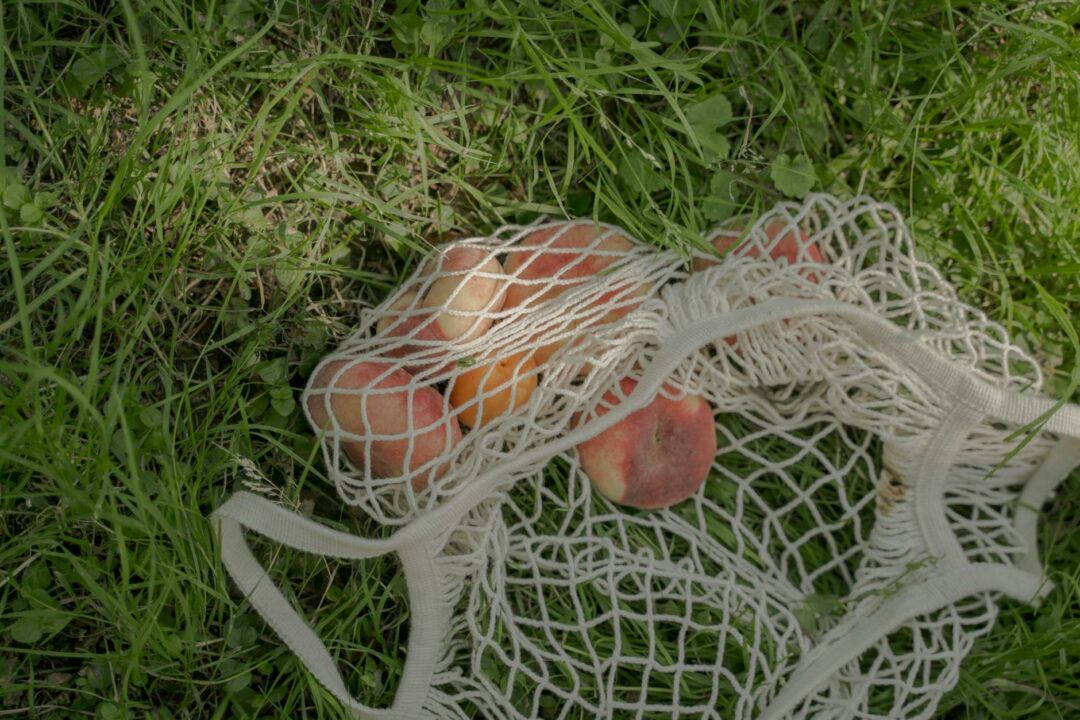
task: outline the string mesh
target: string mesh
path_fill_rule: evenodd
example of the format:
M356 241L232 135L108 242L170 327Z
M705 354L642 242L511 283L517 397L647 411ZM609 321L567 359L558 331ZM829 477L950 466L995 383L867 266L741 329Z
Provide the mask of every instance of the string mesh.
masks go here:
M682 258L637 241L618 228L582 222L511 227L452 246L469 249L475 261L464 270L448 267L449 249L423 267L393 297L364 315L355 334L317 370L304 402L310 419L323 433L325 458L341 497L385 527L407 526L446 505L479 477L494 477L487 495L444 535L438 561L454 617L435 687L443 714L460 717L757 718L826 639L841 636L895 596L941 573L943 557L926 534L924 508L937 506L962 561L1012 564L1027 551L1013 527L1012 512L1021 487L1051 448L1053 437L1040 434L1003 463L1017 427L986 419L968 433L947 473L926 478L921 465L953 404L897 358L873 346L845 318L828 314L796 315L713 339L678 362L660 392L669 397L705 397L714 413L719 448L707 482L689 500L660 511L638 511L614 505L593 489L573 448L531 455L624 401L619 379L640 377L670 339L698 323L775 300L831 300L867 310L914 334L919 342L995 386L1035 394L1042 384L1038 366L980 311L961 302L936 269L916 259L906 227L896 210L864 197L848 202L815 195L802 205L782 204L744 230L720 230L734 248L712 266L691 273ZM796 704L793 718L923 718L931 716L976 638L990 630L997 612L993 594L983 593L909 620L842 664ZM523 375L537 374L538 386L521 408L466 430L449 398L465 373L501 358L551 352L544 363L484 392L518 391ZM379 474L369 448L378 443L401 442L405 471ZM487 301L456 312L448 310L476 277L502 288ZM459 342L432 339L432 327L446 311L469 327ZM572 251L576 258L551 277L533 278L531 263ZM341 387L351 368L377 364L376 378L362 388ZM521 305L506 307L501 292L517 283L536 291ZM406 419L392 428L385 416L388 403L404 403ZM424 299L449 278L454 288L437 307ZM419 463L426 437L444 452ZM338 400L359 414L344 426ZM584 236L593 238L581 250L566 248Z

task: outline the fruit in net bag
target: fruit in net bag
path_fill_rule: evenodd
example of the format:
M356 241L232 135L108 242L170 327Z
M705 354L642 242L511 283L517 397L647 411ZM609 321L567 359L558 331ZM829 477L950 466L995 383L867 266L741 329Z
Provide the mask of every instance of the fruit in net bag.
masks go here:
M582 468L596 489L614 503L644 509L655 509L671 506L693 495L705 481L717 452L717 439L712 410L704 398L688 395L677 401L658 394L650 403L577 447ZM632 380L624 378L620 383L621 392L628 397L637 384ZM614 403L616 399L613 393L607 392L604 401ZM601 416L608 412L601 406L597 412Z
M634 250L634 245L628 238L595 225L579 223L545 228L527 235L508 257L505 266L508 282L504 307L508 309L519 307L535 307L547 302L611 269ZM634 287L618 286L591 303L599 308L612 303L617 303L605 312L596 311L589 316L571 319L571 328L578 329L583 323L591 325L613 322L640 305L631 299L645 295L651 287L651 283L643 282ZM534 358L538 365L543 366L567 341L556 340L537 347Z
M443 364L437 361L450 347L449 343L462 344L474 340L489 330L505 299L505 281L502 265L488 252L475 247L458 246L428 260L424 265L414 287L407 290L391 305L388 312L376 325L377 334L417 342L403 342L386 350L386 356L412 359L406 369L415 375L437 368L437 374L445 374L453 370L453 364ZM437 276L428 286L423 283L433 275Z
M535 361L522 352L499 360L475 365L454 378L450 395L450 404L459 409L458 420L470 428L480 427L526 404L539 384Z
M440 458L446 458L461 440L461 432L457 417L446 414L444 397L434 388L418 385L407 371L386 362L337 360L324 365L311 382L311 387L324 389L309 396L307 404L311 419L316 427L346 434L340 438L340 447L355 467L364 468L369 464L373 475L385 478L412 475L413 490L420 491L430 482L443 476L450 466L448 462L439 462Z

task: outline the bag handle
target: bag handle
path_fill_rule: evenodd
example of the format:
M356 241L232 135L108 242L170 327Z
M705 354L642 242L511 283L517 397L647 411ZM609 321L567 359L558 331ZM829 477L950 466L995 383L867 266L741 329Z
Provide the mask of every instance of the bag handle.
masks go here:
M776 298L752 306L731 311L722 316L695 323L676 333L670 340L681 349L679 358L696 348L734 333L767 323L816 315L827 315L842 318L851 324L861 336L879 350L902 362L913 370L925 381L947 397L951 404L962 404L980 413L1023 426L1046 417L1044 430L1080 438L1080 406L998 387L976 376L947 357L920 343L916 334L862 307L834 299L810 299ZM676 363L671 363L660 374L665 376ZM655 365L667 354L659 353Z
M426 544L419 543L400 552L411 604L410 633L403 675L392 707L388 709L373 708L356 700L349 692L335 662L324 644L288 601L252 552L244 537L245 528L288 547L324 556L352 560L373 558L398 550L392 536L388 541L368 540L331 529L295 514L260 496L244 491L236 493L209 517L220 534L222 561L231 577L255 609L319 682L356 717L366 720L400 720L419 717L441 652L440 646L446 619L439 604L438 579Z
M993 386L946 357L918 342L916 335L863 308L836 299L810 299L776 298L690 324L659 340L660 347L629 396L602 416L571 430L543 445L529 449L479 474L455 496L426 516L428 532L442 532L451 529L463 515L490 494L493 485L509 474L571 448L591 438L647 405L658 392L674 368L690 354L708 344L767 323L815 315L836 316L848 321L861 335L878 349L903 362L917 372L921 378L945 396L952 405L962 404L979 413L1023 426L1048 415L1042 430L1080 438L1080 406L1062 403L1045 397L1031 396ZM400 528L395 535L405 545L415 533L418 523ZM673 292L667 302L685 302Z
M1024 487L1018 500L1018 506L1013 520L1015 529L1028 552L1016 562L1017 567L1037 576L1043 574L1039 554L1037 528L1037 520L1042 507L1053 495L1060 483L1080 465L1080 438L1066 436L1059 440L1030 478Z
M777 694L766 703L759 720L781 720L788 717L807 696L827 683L841 667L873 646L877 641L916 617L953 605L966 597L983 592L1001 592L1017 601L1028 602L1041 597L1048 590L1039 578L1017 568L991 563L974 563L951 568L917 585L904 588L867 615L846 626L838 626L828 639L814 647L799 663L800 667L790 676Z

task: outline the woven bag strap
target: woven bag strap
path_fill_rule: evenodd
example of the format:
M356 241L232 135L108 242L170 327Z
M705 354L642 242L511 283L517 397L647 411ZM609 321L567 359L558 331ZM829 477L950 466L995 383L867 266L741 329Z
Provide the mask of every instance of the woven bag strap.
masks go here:
M406 548L396 547L394 542L369 540L333 530L294 513L262 497L246 492L238 492L212 514L211 519L220 533L222 560L229 574L251 604L321 684L358 718L366 720L399 720L420 717L438 660L447 619L440 603L441 595L430 547L425 543L414 543ZM244 536L245 528L288 547L323 556L352 560L373 558L396 551L402 563L410 600L410 630L405 667L393 706L388 709L371 708L351 696L335 662L324 644L284 596L250 549Z

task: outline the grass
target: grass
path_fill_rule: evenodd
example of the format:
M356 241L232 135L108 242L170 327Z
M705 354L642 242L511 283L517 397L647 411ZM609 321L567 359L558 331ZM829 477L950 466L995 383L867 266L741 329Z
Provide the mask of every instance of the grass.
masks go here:
M1080 305L1080 10L1069 2L708 2L656 0L614 9L599 0L362 3L254 2L11 2L0 8L2 127L0 310L0 715L41 717L336 717L339 710L224 580L205 515L233 490L247 484L347 529L357 524L337 503L294 400L317 359L346 334L361 306L379 301L415 264L430 243L548 214L598 216L662 246L688 249L714 223L812 188L842 195L865 192L898 205L913 225L919 252L1040 360L1051 395L1078 400L1075 321ZM1059 493L1042 526L1043 554L1058 588L1038 611L1007 602L994 632L978 643L938 713L949 718L1074 717L1080 707L1080 532L1080 484L1074 476ZM278 551L274 569L340 658L354 693L373 704L387 703L400 670L404 591L391 560L343 566Z

